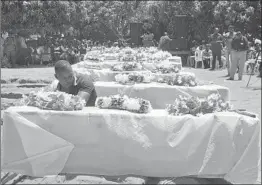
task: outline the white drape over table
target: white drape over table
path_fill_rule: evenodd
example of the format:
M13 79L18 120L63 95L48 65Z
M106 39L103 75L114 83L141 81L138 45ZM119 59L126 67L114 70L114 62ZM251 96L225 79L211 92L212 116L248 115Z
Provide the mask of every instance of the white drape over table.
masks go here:
M156 109L165 109L167 104L171 104L175 102L176 98L180 95L185 96L191 96L195 97L204 98L213 93L219 93L225 101L230 101L230 90L226 87L210 84L212 85L204 85L192 87L180 86L173 86L161 83L154 83L156 82L148 83L143 83L131 85L123 85L116 82L106 82L98 81L94 83L97 94L98 97L105 96L115 95L121 93L126 95L132 98L136 97L145 99L150 101L153 108ZM51 85L52 88L55 89L57 85L58 81L56 79Z
M147 84L145 83L130 85L124 85L114 82L103 82L97 81L99 82L95 82L95 86L98 96L107 96L122 93L130 97L136 97L145 99L150 101L154 109L165 109L167 104L171 104L175 102L176 98L180 95L185 96L190 96L202 98L206 97L213 93L219 93L225 101L230 100L230 93L228 88L223 86L215 85L206 85L193 87L179 86L171 86L166 84L156 83L151 83Z
M31 107L11 107L4 112L3 149L2 170L15 172L27 175L36 176L53 175L61 173L108 175L122 175L131 174L144 176L165 177L195 176L202 177L220 177L234 183L254 183L257 179L259 171L258 166L260 162L260 123L258 119L245 116L230 112L208 114L200 117L186 116L168 116L164 110L154 110L149 114L136 114L125 111L111 110L103 110L93 107L86 108L81 111L74 112L46 111Z

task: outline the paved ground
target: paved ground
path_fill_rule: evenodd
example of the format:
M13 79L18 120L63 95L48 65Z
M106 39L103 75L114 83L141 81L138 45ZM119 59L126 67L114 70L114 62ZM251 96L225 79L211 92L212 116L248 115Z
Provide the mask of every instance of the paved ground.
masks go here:
M210 71L202 69L191 69L187 68L184 70L195 73L197 78L204 81L211 81L215 84L225 86L230 89L231 97L231 102L236 109L245 109L248 111L258 114L260 120L261 118L261 78L252 75L250 83L248 88L246 86L249 76L245 75L244 76L242 81L227 81L225 76L226 72L225 70L219 71ZM19 85L28 84L43 85L50 82L54 79L54 68L24 68L20 69L1 69L1 108L5 110L4 104L8 105L16 99L8 99L11 97L16 98L16 92L22 93L35 88L33 86L26 90L22 86L19 88L15 86ZM5 174L1 174L2 183L16 183L18 182L27 184L42 183L40 184L59 183L78 183L76 184L85 183L90 183L95 184L108 183L112 184L121 183L154 183L158 183L160 179L153 181L155 180L150 179L135 177L107 178L102 177L86 176L60 176L40 178L29 178L24 176L10 175L10 173L8 177L2 178ZM196 182L201 184L205 183L209 184L214 182L203 180L202 182L198 181L198 182L193 179L188 179L183 183L191 183ZM217 181L214 183L219 183ZM179 180L176 182L179 183Z

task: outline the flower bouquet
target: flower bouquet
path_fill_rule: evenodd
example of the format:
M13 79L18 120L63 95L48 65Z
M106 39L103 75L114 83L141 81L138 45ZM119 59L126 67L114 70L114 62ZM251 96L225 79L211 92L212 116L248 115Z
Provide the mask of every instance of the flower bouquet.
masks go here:
M127 47L125 48L120 51L120 55L122 56L127 55L135 55L136 54L136 50L133 49L129 47Z
M158 77L157 82L162 83L167 83L169 85L187 86L197 86L197 84L196 80L195 75L194 73L184 72L181 72L177 73L171 76L168 76L163 78L159 78Z
M156 53L159 52L159 51L157 47L150 47L145 49L145 53L151 54L151 55Z
M123 84L128 84L132 83L130 84L139 83L150 83L153 79L153 75L152 77L151 73L143 73L133 72L135 73L125 74L119 74L115 76L116 83L117 82Z
M120 48L118 47L112 47L108 48L105 48L104 52L107 53L119 53L120 52Z
M140 50L136 53L136 59L139 61L146 61L147 57L147 54L144 52Z
M84 58L84 60L89 60L95 62L103 62L103 58L98 56L92 55L85 55Z
M156 62L163 61L169 58L169 57L173 57L172 56L169 52L165 51L156 51L158 52L151 54L153 55L149 55L149 60L152 62Z
M136 61L136 55L128 54L129 55L125 55L120 57L120 61L129 62Z
M143 69L142 65L140 63L130 62L126 62L121 64L117 64L113 66L112 66L111 70L116 71L139 71Z
M147 100L146 100L139 98L130 98L125 95L121 96L122 95L113 95L115 96L102 97L98 97L96 101L96 106L102 109L113 109L126 110L131 112L140 113L147 113L151 111L152 109L151 103Z
M164 74L171 73L178 73L181 69L181 65L174 63L167 63L163 64L159 64L155 67L157 68L152 71L154 73L160 73Z
M228 111L232 109L232 107L229 102L225 102L221 97L219 94L212 94L207 97L208 98L201 99L193 97L185 97L179 96L178 100L177 98L174 104L168 104L166 109L169 114L172 115L178 116L182 115L189 114L196 116L198 116L209 113L221 112Z
M47 89L43 89L35 93L34 91L30 92L28 96L23 96L22 100L21 100L20 104L24 106L32 106L40 108L40 109L49 110L67 111L82 110L86 103L84 99L83 101L79 96L76 96L62 92L57 92L47 91Z
M103 53L102 56L103 59L106 60L118 60L119 57L117 53Z

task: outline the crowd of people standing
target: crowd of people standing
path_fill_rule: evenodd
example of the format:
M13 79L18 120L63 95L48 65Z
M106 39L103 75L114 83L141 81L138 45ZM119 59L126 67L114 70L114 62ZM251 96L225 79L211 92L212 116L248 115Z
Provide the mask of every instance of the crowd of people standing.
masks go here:
M228 32L223 34L219 34L219 28L214 28L214 33L210 35L208 42L202 41L202 43L199 47L192 48L194 53L195 59L195 66L198 62L202 61L205 69L210 68L209 70L214 71L218 65L218 69L222 69L223 67L227 67L227 74L228 80L234 80L235 74L237 71L238 75L238 80L242 80L245 65L248 60L255 62L254 58L256 57L255 53L260 54L260 60L257 61L261 63L261 49L259 53L257 48L261 47L261 41L257 39L255 40L248 41L247 37L238 29L234 30L234 26L230 25L228 28ZM223 63L222 57L224 57L225 61ZM261 71L261 64L260 69Z
M82 39L78 39L71 37L67 37L63 35L48 36L36 38L33 39L29 37L26 38L18 33L17 34L10 32L6 38L3 37L3 34L1 34L1 51L2 67L7 67L28 66L32 64L35 65L53 65L56 61L61 60L66 60L73 64L83 60L85 54L94 47L99 47L104 46L106 47L117 46L121 47L125 45L119 40L116 42L109 41L101 43L102 42L93 42L92 40Z
M71 39L60 37L47 37L36 39L26 38L19 34L20 33L15 34L10 32L6 38L1 33L1 53L2 67L16 67L19 65L24 65L28 66L31 64L53 64L59 60L68 60L71 64L76 63L86 54L87 50L91 48L92 46L96 44L91 41L84 39L83 40Z

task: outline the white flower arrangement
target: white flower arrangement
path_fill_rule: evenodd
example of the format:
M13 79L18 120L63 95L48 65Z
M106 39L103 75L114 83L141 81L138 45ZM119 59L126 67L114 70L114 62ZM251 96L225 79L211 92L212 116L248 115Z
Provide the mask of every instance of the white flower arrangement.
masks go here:
M102 97L98 97L96 101L96 106L102 109L113 109L126 110L131 112L140 113L147 113L151 112L152 108L151 103L147 100L146 100L139 98L130 98L125 95L113 95L115 96Z
M166 108L167 112L171 115L179 116L189 114L196 116L198 116L203 115L208 113L223 112L227 111L232 110L232 106L228 101L226 102L223 100L219 94L212 94L205 98L201 99L197 97L185 97L179 96L178 100L177 98L174 104L168 104Z
M93 55L87 54L84 56L84 60L89 60L95 62L103 62L104 61L102 57L98 55L94 54Z
M103 53L102 56L103 60L118 60L119 56L117 53Z
M120 61L129 62L136 61L137 57L136 59L136 55L130 54L127 54L123 55L121 58L120 56Z
M115 76L116 83L117 82L122 84L139 83L148 83L152 82L154 78L152 74L150 72L146 73L142 73L134 72L133 73L125 74L119 74Z
M118 47L111 47L109 48L105 48L104 52L107 53L114 53L115 54L120 52L120 48Z
M172 56L169 52L160 50L156 47L142 48L144 47L134 49L129 47L123 48L123 49L116 47L113 47L109 48L105 48L102 50L89 52L84 56L84 60L88 60L96 62L102 62L106 60L110 60L129 61L134 61L141 60L139 61L157 62L165 60Z
M173 56L168 52L166 51L157 51L157 52L151 55L150 54L148 59L153 62L156 62L163 61Z
M37 92L31 91L28 96L24 95L20 103L23 106L32 106L37 107L41 109L47 110L68 111L82 110L86 103L85 100L82 99L78 96L76 96L62 92L57 92L59 91L54 92L44 88Z
M135 55L136 54L136 50L133 49L129 47L127 47L121 50L121 54L126 55Z
M117 64L113 66L112 66L111 70L116 71L139 71L143 69L143 67L140 63L132 62L126 62L121 64Z
M156 65L156 69L152 71L155 73L160 73L164 74L171 73L178 73L181 69L181 65L176 63L161 63L163 64L158 64Z
M154 54L158 52L159 50L158 51L157 47L148 47L150 48L146 48L145 53Z
M187 86L192 86L190 87L197 86L196 78L194 73L186 72L180 72L169 76L167 76L163 78L159 78L158 77L157 82L162 83L167 83L169 85Z
M142 50L139 50L136 55L136 60L141 61L146 61L147 59L147 54L146 53L141 51Z

